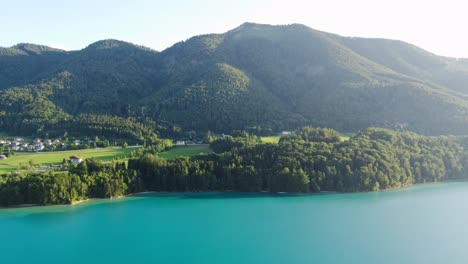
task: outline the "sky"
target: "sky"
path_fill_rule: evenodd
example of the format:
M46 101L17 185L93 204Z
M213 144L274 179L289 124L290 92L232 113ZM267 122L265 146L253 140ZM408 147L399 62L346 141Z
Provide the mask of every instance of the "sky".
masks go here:
M211 0L173 0L169 1L153 0L40 0L26 0L20 1L0 0L0 46L8 47L18 43L30 43L41 44L68 50L81 49L98 40L113 38L149 47L160 51L195 35L225 32L247 22L271 24L285 24L300 23L316 29L346 36L388 38L401 40L414 44L439 55L468 58L468 36L466 27L468 23L468 4L461 0L427 1L417 0L391 0L385 1L373 0L289 0L283 1L269 0L237 0L233 1Z

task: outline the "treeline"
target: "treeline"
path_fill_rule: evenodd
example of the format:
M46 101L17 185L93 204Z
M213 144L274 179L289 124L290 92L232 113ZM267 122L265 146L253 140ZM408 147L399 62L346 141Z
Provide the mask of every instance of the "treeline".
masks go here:
M462 147L460 139L453 137L425 137L411 133L399 133L384 129L371 128L354 136L349 140L344 142L336 141L336 137L332 133L330 138L319 141L304 140L317 133L306 128L295 135L283 138L278 146L275 164L276 170L287 168L291 170L302 170L308 175L310 191L322 191L320 190L347 192L368 191L374 191L411 185L415 183L432 182L463 178L467 176L467 170L466 149Z
M110 165L105 165L101 162L93 159L88 159L77 166L72 164L69 173L35 173L31 172L24 174L11 174L0 177L0 204L4 206L9 206L21 204L37 204L41 205L54 204L68 204L73 202L90 198L110 198L124 195L127 191L127 185L124 180L128 178L124 173L125 169L125 163L114 163Z
M156 157L146 156L129 162L129 169L140 177L148 190L191 191L219 190L240 191L304 192L334 191L345 192L374 191L407 186L415 183L434 182L463 178L467 177L467 153L460 138L450 137L425 137L411 133L399 133L389 130L372 128L356 135L347 141L340 141L338 132L328 129L318 129L306 127L289 136L283 137L278 145L260 143L255 136L228 137L216 140L211 143L213 150L220 154L189 159L163 160Z
M50 128L54 131L69 131L69 134L73 136L88 135L93 135L108 139L125 139L132 143L142 143L145 141L149 143L158 141L158 135L155 133L161 128L153 121L148 119L141 122L134 118L124 118L115 116L107 115L81 114L69 121L55 124Z
M244 131L243 132L235 131L232 136L224 136L220 138L210 137L208 139L211 149L216 153L221 153L230 151L236 149L240 148L253 147L262 142L260 137L253 135L251 135Z
M306 127L288 136L282 137L278 144L263 144L259 138L245 133L212 140L211 145L216 154L166 160L153 155L160 149L169 147L163 144L157 148L139 152L140 156L129 160L127 165L123 163L103 164L94 160L87 160L75 167L71 167L68 174L46 174L6 175L0 179L0 204L7 205L24 203L47 204L64 203L89 197L113 197L143 191L169 191L178 192L221 191L257 192L261 191L278 192L313 192L328 191L349 192L372 191L403 187L416 183L463 179L468 177L467 138L451 137L426 137L411 133L398 133L387 129L371 128L357 134L346 141L341 141L338 132L328 129Z

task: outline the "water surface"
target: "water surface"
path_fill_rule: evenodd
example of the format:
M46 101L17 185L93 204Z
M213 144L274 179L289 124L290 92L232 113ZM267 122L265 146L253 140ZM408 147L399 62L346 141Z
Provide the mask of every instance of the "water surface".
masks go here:
M97 201L71 206L11 209L0 209L0 263L208 263L416 263L468 263L468 183L445 183L419 186L403 190L376 193L301 195L233 194L213 193L144 195L109 201Z

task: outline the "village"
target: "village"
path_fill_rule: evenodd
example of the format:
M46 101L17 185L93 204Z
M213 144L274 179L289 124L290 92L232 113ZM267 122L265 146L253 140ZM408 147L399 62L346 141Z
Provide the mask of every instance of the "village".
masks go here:
M8 156L10 151L17 152L39 152L46 151L67 150L85 148L90 145L93 144L93 140L85 140L75 139L71 141L65 140L67 141L62 140L61 138L49 139L36 138L32 140L28 140L24 138L20 137L14 138L6 138L0 139L0 149L3 155Z

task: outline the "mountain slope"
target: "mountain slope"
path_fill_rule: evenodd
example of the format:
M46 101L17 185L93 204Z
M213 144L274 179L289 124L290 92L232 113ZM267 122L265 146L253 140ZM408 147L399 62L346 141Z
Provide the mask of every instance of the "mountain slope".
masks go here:
M75 52L69 56L68 60L55 67L54 73L69 72L70 77L65 88L55 95L55 102L68 112L77 113L89 113L112 114L122 116L127 115L128 107L137 105L139 100L151 94L157 85L157 74L158 52L128 43L114 40L104 40L92 44L80 51Z
M468 95L468 65L462 60L435 55L413 45L400 41L381 39L347 38L338 37L337 40L359 54L382 65L400 73L436 83L458 92Z
M68 52L44 46L31 44L18 44L10 48L0 48L0 89L2 89L17 85L27 84L38 81L39 77L46 72L48 72L53 65L60 63L66 59Z
M316 31L301 25L283 26L273 26L253 24L245 24L227 34L199 36L178 44L162 53L163 64L173 76L168 83L173 84L187 76L194 77L197 71L204 71L210 65L221 62L231 65L244 72L252 82L251 89L263 87L265 96L276 99L262 109L267 112L277 107L279 109L271 114L274 119L265 119L260 123L271 125L278 129L286 129L291 126L310 123L345 130L356 130L373 125L414 130L424 133L462 133L463 128L457 127L459 122L464 123L463 115L454 116L450 111L466 113L466 104L453 90L395 71L356 53L346 46L335 40L335 36L327 33ZM206 120L207 116L190 108L194 116L186 121L193 122L193 118ZM178 108L177 103L166 107L170 111ZM171 92L179 88L170 87ZM180 119L179 124L184 125L184 121ZM452 106L457 109L446 110ZM426 104L430 100L433 105Z
M67 52L39 46L0 49L0 81L0 98L4 103L0 107L0 125L3 115L11 121L23 116L30 101L21 99L11 103L11 98L42 98L49 107L46 112L62 117L52 123L68 122L83 114L132 118L138 123L156 122L172 129L227 132L237 129L254 129L262 131L287 130L304 125L326 126L343 131L356 131L371 126L382 126L428 134L468 134L468 90L465 86L468 75L468 63L464 60L440 57L403 42L389 40L349 38L314 30L302 25L275 26L247 23L226 33L197 36L159 52L129 43L113 40L99 41L80 51ZM52 116L45 114L33 118L44 125L27 130L47 130L51 123L46 121ZM2 129L20 132L22 125L9 123L3 122ZM57 78L61 81L58 89L30 88L43 87L45 83L56 82ZM61 130L60 126L54 125L54 129ZM40 89L47 92L37 94Z

